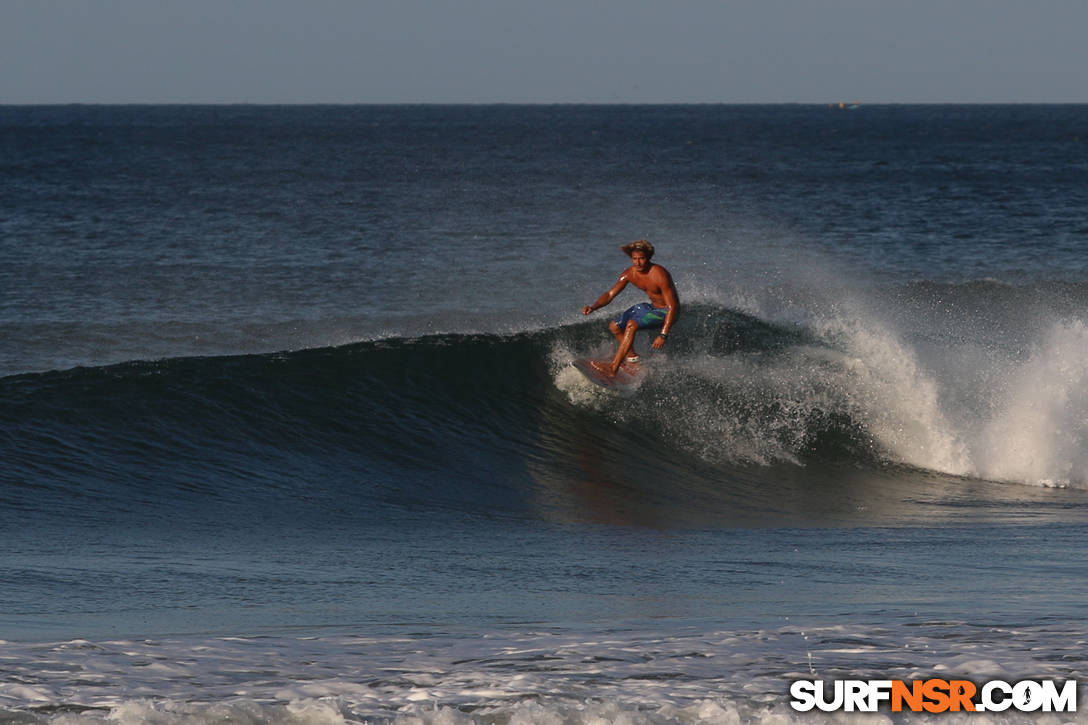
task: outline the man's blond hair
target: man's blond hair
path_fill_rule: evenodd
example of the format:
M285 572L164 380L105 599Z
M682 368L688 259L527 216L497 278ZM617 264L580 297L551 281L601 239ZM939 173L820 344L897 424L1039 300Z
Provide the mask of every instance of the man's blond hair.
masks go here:
M647 259L651 259L654 253L654 249L653 245L644 239L640 239L621 246L621 250L629 256L636 251L640 251L644 253Z

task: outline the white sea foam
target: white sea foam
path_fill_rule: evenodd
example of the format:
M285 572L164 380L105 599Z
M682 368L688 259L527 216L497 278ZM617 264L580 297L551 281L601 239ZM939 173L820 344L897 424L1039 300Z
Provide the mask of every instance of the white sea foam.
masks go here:
M1088 482L1088 329L1082 321L1054 322L1024 361L999 357L983 377L990 387L970 384L980 373L971 366L978 361L947 348L935 352L949 358L927 366L914 346L875 321L861 318L848 325L839 320L824 324L820 334L839 343L846 354L840 365L846 372L841 388L850 408L891 460L950 474L1029 484L1085 486Z
M1088 485L1088 327L1080 320L1055 323L1035 347L1027 361L1008 372L1004 388L996 397L995 414L981 429L975 446L977 471L982 475L996 479L1056 485Z
M839 341L845 351L841 388L848 404L878 443L893 460L915 466L929 468L957 475L967 473L971 467L969 453L965 444L944 413L938 381L920 362L913 349L885 327L862 317L850 316L820 323L820 332L824 337Z
M983 379L988 385L969 385L979 371L963 366L978 362L969 357L957 358L953 349L940 351L949 356L937 374L935 367L925 368L909 345L876 331L852 336L859 377L857 391L869 389L871 404L862 419L894 460L941 472L1031 485L1088 486L1088 327L1080 320L1052 322L1024 361L1008 355L991 361ZM953 407L966 404L966 410L956 411Z
M365 638L361 637L224 639L106 642L95 648L73 648L58 644L5 644L5 667L0 674L0 722L101 723L393 723L400 725L467 725L474 723L581 725L708 725L809 722L813 719L788 708L788 682L800 678L910 678L931 676L1011 679L1084 677L1078 656L1088 633L1052 625L1012 630L923 621L867 627L856 625L787 626L758 631L688 631L678 634L639 632L581 634L496 632L467 636ZM992 722L1033 722L1036 718L1010 715ZM863 721L889 722L881 712ZM903 722L927 721L916 716Z
M616 391L609 391L591 382L570 364L575 357L586 356L585 352L578 354L565 345L558 343L550 350L549 364L552 377L557 388L565 393L573 404L580 406L599 409L605 407ZM591 354L603 356L607 354L603 348L598 348Z

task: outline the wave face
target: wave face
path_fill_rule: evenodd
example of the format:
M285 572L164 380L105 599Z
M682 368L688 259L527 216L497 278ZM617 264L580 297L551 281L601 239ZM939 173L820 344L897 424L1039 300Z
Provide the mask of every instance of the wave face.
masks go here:
M1078 361L1088 352L1088 329L1080 322L1058 322L1040 344L1001 368L1002 383L989 398L979 400L972 387L980 377L992 382L996 368L965 380L962 364L941 372L924 348L851 312L797 324L777 324L718 305L689 306L682 330L665 354L646 355L647 377L639 389L624 395L594 387L568 364L576 356L609 352L597 323L519 334L440 335L271 354L159 360L3 378L0 387L5 428L3 494L9 512L43 511L96 521L135 512L171 517L180 509L200 509L212 517L245 509L265 522L316 516L326 523L361 509L365 519L393 510L582 518L588 489L627 499L628 515L691 523L787 520L792 517L859 516L845 496L822 497L829 486L840 493L864 478L867 517L911 517L904 490L961 497L956 478L966 478L1001 498L1009 489L977 479L1078 487L1086 480L1085 382Z

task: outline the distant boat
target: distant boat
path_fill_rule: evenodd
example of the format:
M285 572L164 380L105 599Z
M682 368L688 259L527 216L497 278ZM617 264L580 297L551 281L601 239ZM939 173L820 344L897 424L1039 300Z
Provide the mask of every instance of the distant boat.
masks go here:
M841 102L837 104L829 104L829 108L836 108L846 110L855 110L860 107L861 103L857 101L850 103Z

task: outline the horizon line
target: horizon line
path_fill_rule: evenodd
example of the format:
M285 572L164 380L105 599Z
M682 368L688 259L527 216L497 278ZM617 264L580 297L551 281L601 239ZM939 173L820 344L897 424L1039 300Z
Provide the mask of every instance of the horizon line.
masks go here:
M642 106L813 106L826 107L838 110L855 110L859 108L875 106L1063 106L1088 105L1088 101L877 101L869 102L853 100L849 101L479 101L56 101L0 102L0 107L29 107L112 106L252 106L256 107L303 106Z

